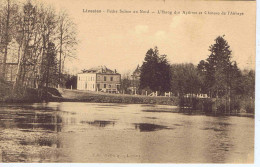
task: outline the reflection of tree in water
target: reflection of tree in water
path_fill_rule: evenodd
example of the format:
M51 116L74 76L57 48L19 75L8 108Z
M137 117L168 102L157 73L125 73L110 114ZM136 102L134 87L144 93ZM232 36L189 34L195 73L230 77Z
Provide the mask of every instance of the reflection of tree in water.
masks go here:
M111 121L99 120L95 120L91 122L87 121L81 121L81 123L87 123L94 126L102 127L106 127L108 125L113 125L114 127L115 121Z
M46 146L56 148L62 148L63 146L61 142L57 137L56 135L52 136L54 135L47 135L44 137L40 137L33 139L35 140L26 139L19 141L19 144L24 145L29 145Z
M226 118L227 120L229 118L217 117L215 118L217 119L214 123L212 122L204 126L207 126L207 128L202 129L207 131L209 132L205 135L210 137L209 141L210 140L209 148L207 148L210 153L205 154L205 155L211 162L216 163L226 162L226 160L230 154L230 153L234 148L233 149L234 145L233 140L230 140L230 126L231 124L226 122Z
M8 111L7 114L2 114L0 110L0 128L6 129L7 131L0 134L0 141L2 141L0 145L0 150L2 150L2 153L0 153L2 160L0 159L3 162L30 162L35 161L39 162L58 159L61 151L59 148L63 148L63 144L58 132L61 132L62 126L63 121L60 115L55 111L51 111L27 110L21 107L20 106L18 112ZM9 140L11 142L5 142Z
M142 132L146 132L160 130L165 129L169 129L168 127L160 125L145 123L135 123L137 124L133 124L135 125L135 129L139 129L141 133Z
M39 129L56 132L60 132L62 127L61 125L63 121L61 117L56 111L57 110L51 110L50 108L46 108L44 111L44 107L37 107L33 109L31 106L16 106L16 110L19 112L8 111L8 110L3 112L5 113L0 113L0 127L7 128L17 128L22 130L23 131L30 131L34 130Z
M33 112L28 114L15 118L15 122L17 127L20 129L29 129L31 130L40 129L57 132L61 132L61 128L62 128L61 124L62 122L62 118L56 113L41 113Z

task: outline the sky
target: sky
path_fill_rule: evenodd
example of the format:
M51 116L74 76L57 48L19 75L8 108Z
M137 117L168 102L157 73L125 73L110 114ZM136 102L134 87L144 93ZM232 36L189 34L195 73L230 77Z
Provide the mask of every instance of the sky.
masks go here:
M214 39L218 36L224 35L229 44L232 51L232 60L237 61L239 67L243 69L255 69L255 2L231 1L163 1L155 0L151 1L141 0L120 1L116 0L109 1L77 0L58 0L54 1L50 0L38 0L54 6L58 10L66 10L77 25L78 29L78 36L79 44L77 48L77 59L66 62L66 68L72 72L76 72L96 66L100 65L104 65L111 69L116 69L121 73L126 73L135 69L138 64L142 65L147 50L157 46L160 54L166 54L170 63L192 63L197 64L208 57L209 53L209 46L214 43ZM207 12L225 12L230 11L244 13L244 16L232 15L211 15L207 14L197 15L183 15L157 14L157 10L172 11L176 11ZM112 10L149 10L149 14L106 13L107 9ZM84 13L82 9L106 11L103 13Z

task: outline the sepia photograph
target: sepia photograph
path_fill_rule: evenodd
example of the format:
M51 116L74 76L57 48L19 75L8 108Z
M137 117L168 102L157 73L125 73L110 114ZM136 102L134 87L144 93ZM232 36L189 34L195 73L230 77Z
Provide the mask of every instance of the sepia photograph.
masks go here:
M0 165L6 163L144 163L153 164L157 163L178 164L255 164L255 106L256 40L256 1L208 0L77 0L0 0Z

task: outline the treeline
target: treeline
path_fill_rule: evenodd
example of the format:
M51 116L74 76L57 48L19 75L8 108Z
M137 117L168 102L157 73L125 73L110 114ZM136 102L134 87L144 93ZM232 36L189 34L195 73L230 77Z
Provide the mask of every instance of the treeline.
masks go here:
M8 81L9 74L8 68L15 66L15 78L13 88L16 91L22 89L24 90L29 87L36 88L56 87L65 83L64 79L65 75L63 75L64 67L64 62L70 57L75 57L75 48L77 44L77 32L75 23L70 18L66 11L61 11L57 12L53 7L40 3L34 3L31 1L22 2L13 0L5 0L0 2L0 62L1 72L0 77L2 81Z
M254 112L255 74L254 70L241 70L237 67L237 63L233 61L231 56L232 52L228 43L224 38L224 36L220 36L215 39L215 43L209 46L210 54L206 60L201 60L199 64L195 65L190 63L182 64L169 64L166 55L160 55L157 47L148 50L141 68L140 83L140 89L145 90L158 91L160 95L165 92L170 91L176 96L180 97L195 96L199 94L205 94L213 100L216 106L218 112L222 112L226 113L237 112L244 110L248 112Z

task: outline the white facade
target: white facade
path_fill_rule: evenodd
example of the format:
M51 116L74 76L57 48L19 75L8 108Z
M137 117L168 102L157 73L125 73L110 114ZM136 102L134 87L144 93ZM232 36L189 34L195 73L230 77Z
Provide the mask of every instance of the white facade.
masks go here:
M77 89L79 90L83 90L96 91L96 74L94 73L95 74L91 73L80 73L82 74L78 74L77 81Z
M111 93L119 93L121 80L121 75L115 71L113 71L109 69L104 66L101 66L87 70L83 70L83 73L78 74L77 79L77 90L99 91Z

